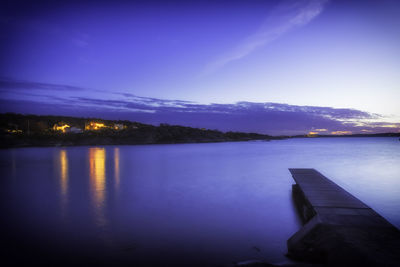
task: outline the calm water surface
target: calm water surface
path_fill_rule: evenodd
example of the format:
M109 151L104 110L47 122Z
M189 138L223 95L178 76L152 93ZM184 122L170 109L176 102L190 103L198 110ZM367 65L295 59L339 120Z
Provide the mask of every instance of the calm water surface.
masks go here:
M28 148L0 150L3 230L9 245L8 257L18 257L24 255L34 262L53 255L56 260L73 263L83 259L89 262L131 263L157 265L228 265L234 262L253 259L265 260L274 263L285 263L286 240L301 227L291 197L292 179L287 168L315 168L372 207L396 226L400 228L400 143L398 138L321 138L317 139L293 139L279 141L164 145L45 148Z

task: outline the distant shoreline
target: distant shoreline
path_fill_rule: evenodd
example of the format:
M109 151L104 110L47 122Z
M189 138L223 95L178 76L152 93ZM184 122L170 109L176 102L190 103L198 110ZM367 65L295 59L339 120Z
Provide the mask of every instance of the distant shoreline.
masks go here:
M190 144L213 143L236 142L261 141L282 140L286 139L303 138L309 139L322 138L355 138L360 137L364 138L373 137L377 138L394 137L399 137L399 134L379 134L375 135L341 135L343 136L328 135L313 137L302 136L274 137L266 139L226 139L204 140L192 140L169 142L130 142L119 142L117 141L113 142L106 138L102 139L90 140L82 140L74 142L69 141L53 142L48 142L43 140L39 140L34 138L29 138L21 140L14 140L11 142L3 137L0 138L1 142L0 149L24 148L33 147L62 147L85 146L119 146L146 145L156 145L179 144Z
M288 136L287 138L328 138L326 137L333 138L341 138L348 137L352 138L357 137L400 137L400 133L379 133L375 134L358 134L340 135L324 135L312 136L312 137L305 135Z
M59 116L42 116L7 113L5 114L0 114L0 148L29 147L70 146L125 145L164 144L197 143L223 142L236 141L263 140L281 139L284 137L273 137L268 135L255 133L231 132L224 132L202 128L185 127L177 125L161 124L158 126L129 121L106 120L94 118L83 118Z
M157 126L130 121L112 120L106 120L94 118L85 118L58 116L49 116L27 115L8 113L5 114L0 114L0 148L38 147L81 146L122 145L174 144L197 143L210 143L229 142L250 141L259 140L263 141L278 140L293 138L324 138L331 137L335 138L352 137L400 137L400 133L361 134L345 135L316 135L274 136L256 133L234 132L221 132L223 131L164 124Z

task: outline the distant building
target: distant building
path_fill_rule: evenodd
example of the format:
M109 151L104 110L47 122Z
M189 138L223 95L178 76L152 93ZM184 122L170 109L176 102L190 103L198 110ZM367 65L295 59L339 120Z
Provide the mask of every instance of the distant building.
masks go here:
M81 128L75 127L71 127L66 129L68 133L81 133L83 132Z
M64 133L66 133L68 128L70 128L70 126L69 125L62 122L61 122L54 124L53 129L55 131L60 131Z
M86 123L85 124L85 130L99 130L107 128L110 128L103 123L97 122L88 122Z
M9 123L8 126L8 128L7 129L3 129L8 133L14 134L21 133L22 133L22 130L18 129L18 125L16 124Z
M6 129L6 132L14 134L21 133L22 133L22 130L14 129Z
M114 130L121 130L126 129L126 126L122 124L119 124L115 123L113 127Z

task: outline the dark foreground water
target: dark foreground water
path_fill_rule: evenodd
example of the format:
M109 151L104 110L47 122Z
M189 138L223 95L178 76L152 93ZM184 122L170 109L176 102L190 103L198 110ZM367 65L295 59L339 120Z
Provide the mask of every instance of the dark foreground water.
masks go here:
M396 226L400 228L400 141L396 138L320 138L316 139L295 139L266 142L251 142L163 145L9 149L0 151L1 182L2 254L3 262L11 260L15 263L55 263L59 264L94 263L173 266L216 265L229 265L235 262L253 259L265 260L272 263L285 263L286 240L301 227L291 197L291 185L293 181L287 169L291 167L298 168L315 168L372 207Z

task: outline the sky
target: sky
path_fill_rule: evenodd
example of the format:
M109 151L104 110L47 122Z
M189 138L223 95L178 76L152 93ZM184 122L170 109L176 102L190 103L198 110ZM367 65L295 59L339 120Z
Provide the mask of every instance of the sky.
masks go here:
M226 131L232 130L273 134L301 134L310 132L329 133L361 133L400 132L400 2L393 0L371 0L357 1L347 0L183 1L118 1L2 1L0 9L0 112L11 112L50 115L93 116L110 119L127 119L151 124L166 123L208 128Z

